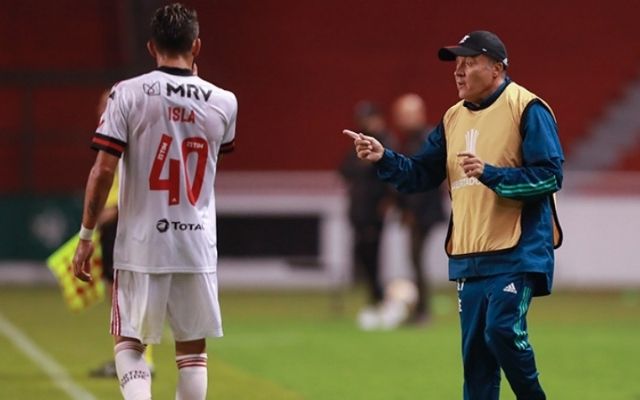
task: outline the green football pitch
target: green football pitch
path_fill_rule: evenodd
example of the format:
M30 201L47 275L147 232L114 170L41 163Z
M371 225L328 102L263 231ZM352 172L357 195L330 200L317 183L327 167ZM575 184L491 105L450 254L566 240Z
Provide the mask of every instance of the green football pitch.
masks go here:
M419 399L444 400L461 398L461 371L458 318L454 287L439 292L434 300L435 318L429 326L421 328L404 328L387 332L360 332L353 319L364 296L359 290L352 293L223 291L221 297L226 337L209 342L209 398L242 400L315 399L341 400L348 399ZM543 386L552 400L640 400L640 291L620 292L559 292L549 297L535 299L529 316L531 341L536 351ZM67 311L56 288L0 288L0 399L118 399L119 391L115 380L88 378L88 371L111 357L111 340L106 332L108 325L108 305L102 304L76 316ZM171 337L167 331L164 343L155 347L156 374L153 383L154 399L173 399L176 374ZM503 380L503 399L514 400L507 383Z

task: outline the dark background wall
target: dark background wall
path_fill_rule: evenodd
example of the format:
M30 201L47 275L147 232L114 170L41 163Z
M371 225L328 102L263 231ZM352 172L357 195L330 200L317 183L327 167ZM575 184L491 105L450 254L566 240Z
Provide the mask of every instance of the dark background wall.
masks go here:
M204 52L199 62L201 76L237 94L240 106L237 152L224 160L223 170L332 170L351 145L339 132L350 125L353 104L360 99L372 99L386 108L396 96L411 90L427 98L433 123L456 99L451 64L438 62L435 54L440 46L457 42L467 31L483 28L497 32L509 49L511 77L546 99L556 111L567 152L607 103L622 92L626 81L635 78L639 57L635 21L638 6L632 1L614 0L606 2L508 1L458 2L358 0L295 1L291 0L224 0L186 2L199 11ZM140 73L153 66L144 49L150 11L163 2L143 1L64 0L53 2L29 0L1 3L0 12L0 193L32 192L47 193L81 190L94 155L87 147L96 120L95 105L101 90L115 81Z

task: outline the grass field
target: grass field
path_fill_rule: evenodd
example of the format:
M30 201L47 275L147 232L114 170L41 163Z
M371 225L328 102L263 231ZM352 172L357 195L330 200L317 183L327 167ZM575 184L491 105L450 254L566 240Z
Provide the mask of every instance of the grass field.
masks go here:
M405 328L390 332L359 332L352 321L363 296L359 293L348 294L339 301L327 293L289 293L223 292L221 296L226 338L209 342L209 398L243 400L342 399L419 399L444 400L461 398L461 376L458 321L454 288L436 296L437 317L428 328ZM537 356L543 384L551 400L640 400L640 291L619 293L557 293L550 297L535 300L530 315L530 334ZM111 356L111 341L107 334L108 308L103 304L83 314L73 315L67 311L56 288L22 288L0 287L0 315L65 369L73 382L97 399L118 399L119 393L116 381L87 377L87 371ZM0 399L71 399L46 373L43 364L31 361L0 329ZM155 349L157 374L153 382L154 399L173 399L176 373L169 333L166 341ZM515 399L504 380L502 399Z

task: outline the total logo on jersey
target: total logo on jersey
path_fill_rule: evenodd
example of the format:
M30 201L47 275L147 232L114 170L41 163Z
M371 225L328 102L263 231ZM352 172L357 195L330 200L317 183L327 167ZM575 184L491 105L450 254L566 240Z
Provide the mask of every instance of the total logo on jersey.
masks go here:
M189 223L185 223L178 221L170 221L164 218L159 220L156 224L156 229L162 233L167 232L170 228L174 231L192 231L205 230L202 224Z

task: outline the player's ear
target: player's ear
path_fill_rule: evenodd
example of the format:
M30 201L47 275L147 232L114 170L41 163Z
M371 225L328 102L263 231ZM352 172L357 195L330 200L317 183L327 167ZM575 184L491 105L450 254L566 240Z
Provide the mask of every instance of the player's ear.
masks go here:
M154 58L156 58L157 54L157 52L155 46L152 41L147 41L147 49L150 55Z
M191 52L194 58L198 56L201 49L201 40L200 38L196 38L193 42Z

